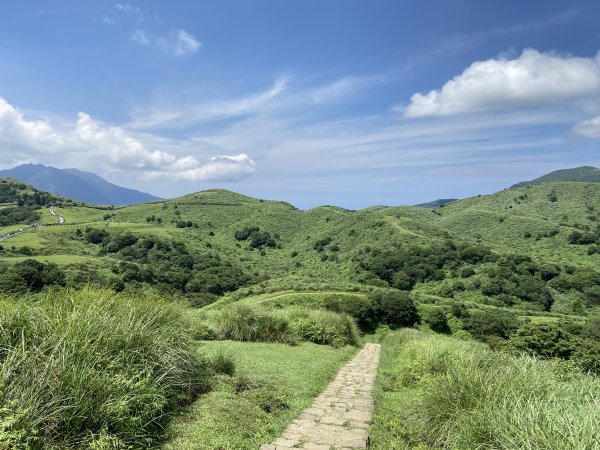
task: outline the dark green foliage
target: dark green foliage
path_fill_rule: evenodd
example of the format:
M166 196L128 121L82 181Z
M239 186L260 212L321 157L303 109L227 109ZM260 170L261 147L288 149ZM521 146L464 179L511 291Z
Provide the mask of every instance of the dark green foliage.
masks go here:
M359 327L363 330L367 330L372 329L376 322L375 312L370 298L359 296L348 296L332 295L325 298L323 305L326 309L347 314L355 318Z
M600 374L600 326L598 321L588 321L584 326L573 324L553 324L546 323L538 324L528 324L522 327L510 338L508 348L514 351L519 351L547 358L558 358L572 361L584 371Z
M515 350L522 351L544 357L555 357L565 359L570 359L576 347L577 343L573 336L564 330L557 324L541 323L543 324L528 324L521 327L517 331L510 339L510 347Z
M464 303L461 303L456 302L452 303L450 311L453 316L459 319L464 319L470 317L470 314Z
M175 226L177 227L175 228L190 228L194 226L194 223L190 220L185 221L181 220L182 221L177 221Z
M445 269L466 264L475 264L494 259L489 249L461 244L456 244L450 241L445 241L444 243L423 247L412 245L404 245L393 251L384 251L374 250L356 259L362 269L372 273L386 282L391 286L401 290L411 290L416 283L434 280L443 280L446 276Z
M316 241L313 246L313 249L317 251L318 252L322 252L325 248L328 245L332 242L332 238L330 237L326 237Z
M568 239L569 243L576 245L587 245L594 244L598 243L598 236L594 234L583 232L576 230L569 234Z
M268 232L260 231L260 227L253 226L251 227L247 227L235 233L235 240L242 241L249 240L251 248L256 248L261 249L265 247L276 248L277 244L274 238Z
M440 308L433 308L426 314L424 318L424 322L434 331L440 333L448 334L451 332L446 314L444 310Z
M11 293L21 293L27 291L40 291L46 286L57 285L64 286L65 282L65 276L62 270L56 264L52 263L45 264L33 259L29 259L17 263L9 267L0 267L0 292Z
M95 228L87 227L84 233L84 238L86 242L94 244L101 244L109 235L107 231L103 229L99 228Z
M417 309L409 293L404 291L381 291L373 293L370 297L375 315L375 320L379 323L395 327L410 327L420 322L420 318Z
M0 226L6 226L18 224L32 224L40 220L40 213L38 205L30 205L26 206L12 207L0 208Z
M250 278L238 265L216 254L191 254L184 243L177 241L172 241L150 236L140 239L130 233L110 234L102 240L105 251L114 250L117 256L125 262L113 267L113 273L121 275L122 280L126 283L144 283L155 285L164 290L169 291L174 290L192 295L194 303L200 305L214 302L214 297L235 290L248 282Z
M508 339L519 327L519 319L512 313L505 310L479 310L474 312L464 320L464 328L472 334L476 338L480 340L485 340L491 337L496 337L504 339Z
M138 241L138 237L133 234L129 232L121 233L110 234L106 236L102 242L103 250L107 253L116 253L125 248L133 245Z

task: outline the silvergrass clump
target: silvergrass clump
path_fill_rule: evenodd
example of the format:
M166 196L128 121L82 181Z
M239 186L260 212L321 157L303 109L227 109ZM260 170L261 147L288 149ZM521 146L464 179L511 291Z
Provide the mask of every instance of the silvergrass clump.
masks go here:
M377 395L376 420L373 429L373 448L412 448L419 445L434 448L461 448L538 449L574 448L600 449L600 379L580 372L565 362L540 360L530 356L516 356L491 351L481 344L462 341L439 335L425 335L413 330L402 330L385 337L380 380Z
M203 381L203 366L193 349L180 308L153 297L116 295L109 291L88 288L78 291L63 289L37 295L2 299L0 305L0 448L32 449L53 448L146 448L152 446L169 416L182 404L191 400Z
M228 339L232 340L247 341L281 342L293 344L302 341L335 346L356 345L360 344L360 335L354 320L347 315L324 310L299 307L292 307L284 309L267 309L245 305L233 304L221 308L207 311L196 324L196 328L204 333L204 338Z

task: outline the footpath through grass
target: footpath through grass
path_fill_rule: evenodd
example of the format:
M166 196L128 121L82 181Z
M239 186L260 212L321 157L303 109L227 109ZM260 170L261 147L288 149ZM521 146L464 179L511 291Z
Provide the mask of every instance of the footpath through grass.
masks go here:
M591 450L600 449L600 378L582 373L564 362L555 360L540 360L526 356L514 356L489 350L485 345L439 335L429 335L409 328L381 336L383 347L380 370L376 385L374 422L370 430L371 446L374 450L421 449L522 449L530 450L579 449Z
M335 349L331 347L306 343L296 346L281 344L222 341L202 342L199 349L204 353L213 354L213 360L222 360L222 375L216 377L212 391L202 396L191 406L186 414L173 423L170 430L173 439L164 446L169 450L212 450L222 449L235 450L256 449L263 443L272 441L294 417L311 404L313 398L319 394L351 356L358 350L354 346Z

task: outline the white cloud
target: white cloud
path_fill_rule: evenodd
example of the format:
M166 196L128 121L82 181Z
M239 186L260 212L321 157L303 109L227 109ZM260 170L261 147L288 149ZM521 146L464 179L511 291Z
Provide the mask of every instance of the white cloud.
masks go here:
M155 36L149 31L142 29L137 29L132 33L131 38L134 43L146 46L152 46L167 54L182 57L190 56L196 53L202 46L195 36L182 29L171 30L168 34Z
M600 139L600 116L587 120L583 120L576 123L575 124L572 129L572 132L581 137L592 139Z
M159 38L158 41L165 51L178 56L188 56L194 54L202 45L196 38L195 36L182 29L177 29L172 31L167 38Z
M462 73L446 83L440 90L433 90L426 94L414 93L407 108L402 108L405 117L441 116L497 110L523 109L549 105L564 101L581 99L600 94L600 53L594 58L562 56L551 53L542 53L532 49L525 49L517 59L493 59L475 62Z
M201 163L196 155L201 153L208 159L207 151L198 149L202 146L186 141L167 140L150 134L135 134L122 127L110 125L94 119L88 114L80 112L75 123L54 123L48 120L31 120L4 99L0 98L0 147L10 152L10 158L3 158L2 165L11 165L29 160L63 166L72 164L80 168L96 170L104 166L129 177L159 178L175 180L226 181L236 181L247 177L256 170L256 162L246 154L231 156L214 156L206 163Z
M113 14L103 18L104 23L108 25L115 25L122 17L127 21L128 16L132 22L133 32L131 32L131 40L136 44L148 47L153 47L167 54L182 57L192 56L203 46L194 35L183 29L173 29L169 30L165 28L159 18L155 16L148 19L142 10L127 3L116 3L114 6Z
M214 181L238 181L248 177L254 173L256 169L256 162L246 154L242 153L241 154L232 156L225 155L212 157L209 162L198 167L182 171L178 174L178 178L189 180Z
M270 88L264 91L239 98L225 101L218 101L189 105L179 105L175 108L158 106L153 108L150 112L144 111L138 111L134 113L130 126L137 129L145 129L161 127L178 128L183 128L195 123L206 122L257 113L268 107L271 102L286 90L288 83L287 78L278 78Z
M362 79L355 77L345 77L313 91L311 95L315 102L319 103L340 97L346 95L356 89L359 84L362 84Z

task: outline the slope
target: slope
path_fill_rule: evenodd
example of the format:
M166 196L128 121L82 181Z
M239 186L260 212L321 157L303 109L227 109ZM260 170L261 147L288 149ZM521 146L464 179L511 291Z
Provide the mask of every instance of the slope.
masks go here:
M124 188L111 183L92 173L80 171L76 169L60 169L39 164L24 164L11 169L0 171L0 177L11 177L32 185L39 189L70 198L93 204L103 204L126 205L155 200L157 197L132 189Z
M511 188L519 188L534 184L550 182L600 182L600 169L589 166L576 167L578 168L557 170L530 181L524 181L511 186Z

